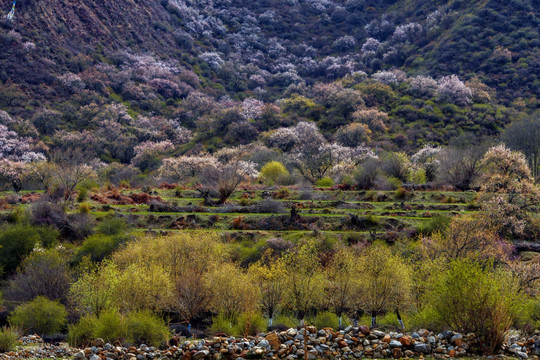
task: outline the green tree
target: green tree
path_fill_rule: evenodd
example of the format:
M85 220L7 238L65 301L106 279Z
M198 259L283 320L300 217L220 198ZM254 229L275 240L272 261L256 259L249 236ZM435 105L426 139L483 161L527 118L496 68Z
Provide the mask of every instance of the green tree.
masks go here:
M325 278L318 254L317 248L313 242L306 242L291 250L284 256L284 261L287 272L285 276L286 290L285 297L288 307L295 311L299 320L304 319L308 311L313 308L317 308L324 299L324 290Z
M268 317L270 326L272 326L274 313L281 308L284 302L285 286L284 278L287 272L283 262L281 259L269 259L266 261L260 261L251 265L249 269L249 272L252 277L254 284L258 289L260 298L260 305Z
M373 318L383 314L389 311L394 311L406 307L410 300L412 283L412 275L411 270L399 255L393 254L389 248L383 244L376 243L369 247L359 256L358 263L360 275L357 277L357 281L355 298L357 299L359 308L371 314Z
M243 271L240 267L233 263L227 262L214 266L210 271L205 274L204 279L205 284L210 294L209 308L216 313L222 314L229 318L233 318L239 315L239 314L258 310L260 302L258 290L253 286L253 282L250 275Z
M36 245L40 245L44 247L49 247L55 244L59 235L57 230L47 227L36 227L26 224L17 224L4 227L0 234L0 267L7 273L13 273L19 265L32 251Z
M326 269L326 273L328 278L327 287L327 297L329 305L339 317L339 323L342 324L342 316L346 311L351 310L354 306L354 296L361 290L357 288L358 284L356 280L359 276L358 270L357 257L350 248L342 247L336 251Z

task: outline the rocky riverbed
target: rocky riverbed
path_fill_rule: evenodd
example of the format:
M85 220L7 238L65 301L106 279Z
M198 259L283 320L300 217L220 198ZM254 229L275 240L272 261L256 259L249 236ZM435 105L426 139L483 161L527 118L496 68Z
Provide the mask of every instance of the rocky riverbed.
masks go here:
M283 359L292 360L305 358L304 330L291 329L285 331L268 333L253 337L239 338L225 336L196 340L177 337L172 339L167 347L157 348L144 345L127 347L113 345L105 342L101 339L96 339L91 347L80 349L71 348L64 344L46 344L39 336L21 337L22 346L15 352L0 354L0 359L41 358L66 358L71 357L76 360L143 360L166 359L196 360L217 359ZM308 337L307 350L309 360L324 359L398 358L429 357L439 359L476 356L470 349L475 340L475 334L464 335L449 331L437 334L424 330L406 334L394 332L387 333L376 330L371 331L366 327L350 327L340 331L329 329L318 330L313 327L308 327ZM499 355L525 359L540 359L540 333L530 337L509 336Z

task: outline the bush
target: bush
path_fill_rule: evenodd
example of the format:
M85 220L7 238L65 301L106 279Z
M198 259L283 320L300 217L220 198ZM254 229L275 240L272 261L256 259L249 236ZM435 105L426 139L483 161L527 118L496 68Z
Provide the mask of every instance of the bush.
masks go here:
M92 315L88 315L81 318L77 324L71 325L68 326L68 342L70 346L76 347L80 347L85 346L90 344L94 338L94 333L96 326L97 321L98 321L96 317Z
M439 273L435 276L428 293L427 302L432 309L438 323L461 333L475 333L478 340L476 347L481 351L491 354L496 352L504 342L505 335L519 315L522 309L521 304L523 300L518 294L517 287L509 273L494 268L494 263L482 263L468 259L456 259L449 264L447 270Z
M100 262L114 252L118 247L122 243L127 239L121 236L111 236L100 234L96 234L87 238L83 243L79 249L76 256L76 260L79 261L84 257L89 256L92 261L96 262Z
M91 206L89 204L85 203L81 203L79 206L79 213L82 214L90 214L91 210Z
M50 249L43 251L34 251L23 261L16 274L11 277L5 289L5 294L6 298L15 303L27 302L32 300L39 296L44 296L49 299L65 302L72 280L71 271L67 263L66 254L60 252L55 249Z
M7 273L13 272L24 258L31 253L35 246L39 244L45 248L49 248L55 245L59 235L58 231L49 227L37 227L26 224L18 224L6 227L0 232L0 267Z
M431 234L437 232L444 232L449 226L452 219L449 216L440 215L432 218L425 223L420 225L417 229L419 233L424 234Z
M252 206L251 207L251 212L254 213L282 213L286 212L283 202L274 200L272 199L265 199L260 202Z
M134 344L146 344L158 347L164 342L166 341L169 335L169 330L163 319L155 315L149 311L136 311L128 314L125 320L126 337L128 341Z
M124 318L118 311L114 310L109 310L102 313L95 323L94 332L93 331L94 338L102 338L106 342L112 343L116 341L120 341L123 342L126 333L125 330Z
M18 343L19 334L14 329L6 327L0 328L0 353L4 353L9 352L15 350Z
M283 325L288 328L296 328L299 324L298 319L294 316L287 314L279 314L279 315L275 317L273 322L276 327L279 325Z
M85 201L88 197L88 190L85 188L81 188L78 193L77 198L77 202L81 203Z
M39 296L31 301L21 305L16 308L9 318L10 324L21 329L26 333L36 333L40 335L58 333L66 323L67 317L67 312L64 306L58 302L50 300L42 296Z
M128 231L128 225L125 219L117 217L108 217L101 221L98 226L97 229L98 232L107 235L114 235L123 234Z
M277 183L280 179L285 178L289 176L289 172L287 170L284 165L279 162L275 161L271 161L264 165L260 171L260 175L263 180L272 183Z
M258 313L252 312L245 312L238 317L237 322L234 326L234 334L246 337L249 336L254 336L260 333L265 330L266 325L266 321L262 315Z
M331 187L334 185L334 181L330 178L328 177L324 177L320 179L316 182L316 185L319 187Z
M395 199L403 199L407 198L410 194L409 191L408 191L402 187L401 187L396 190L394 195Z
M324 311L317 314L315 318L313 320L313 324L317 329L321 329L327 327L329 327L333 329L338 329L339 325L339 318L337 315L332 312L328 311Z
M210 328L211 332L214 333L224 333L229 335L234 333L234 329L233 325L235 321L236 320L226 315L223 313L219 313L218 315L212 318L212 324Z

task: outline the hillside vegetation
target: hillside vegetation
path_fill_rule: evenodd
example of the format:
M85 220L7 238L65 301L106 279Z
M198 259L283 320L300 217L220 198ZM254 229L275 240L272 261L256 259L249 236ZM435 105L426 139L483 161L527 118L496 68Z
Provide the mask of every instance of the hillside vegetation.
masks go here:
M54 335L77 347L96 344L94 350L57 352L55 356L83 359L146 357L199 359L265 357L270 345L266 339L227 342L225 335L253 336L270 329L272 339L287 342L278 357L304 356L304 337L295 328L309 322L311 357L392 357L512 354L523 360L540 352L540 243L540 218L539 5L537 0L258 0L18 0L12 20L6 14L12 3L0 1L0 351L12 351L20 334ZM203 342L183 343L166 326L180 322L194 327L172 326L186 336L216 335L211 353ZM369 325L393 331L370 333ZM325 341L337 350L322 351ZM36 341L37 337L22 337L23 343ZM405 329L419 332L402 336Z

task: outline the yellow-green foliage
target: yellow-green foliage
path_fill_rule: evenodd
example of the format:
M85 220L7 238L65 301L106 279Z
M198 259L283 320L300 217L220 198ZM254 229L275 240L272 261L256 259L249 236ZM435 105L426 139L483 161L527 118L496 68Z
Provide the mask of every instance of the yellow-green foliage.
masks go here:
M320 329L329 327L333 329L338 329L339 325L339 318L335 313L328 311L319 312L316 316L312 321L308 321L308 322L313 324L317 329Z
M239 314L234 330L236 335L240 335L245 337L250 336L254 336L266 330L266 321L262 315L256 312L250 311Z
M108 310L104 312L96 320L93 332L94 338L102 338L107 342L112 343L116 341L124 341L126 338L126 332L125 328L124 317L118 312L114 310Z
M210 309L217 313L222 313L229 317L237 316L240 312L249 312L257 310L259 305L257 288L254 287L250 274L246 273L238 266L232 263L224 263L216 266L207 273L204 278L205 284L210 294Z
M125 237L119 236L112 236L101 234L94 234L85 239L82 245L78 250L76 258L79 260L86 256L89 256L91 260L97 262L101 261L113 253L117 249L119 245L125 241Z
M285 303L290 310L297 311L302 318L312 307L318 308L324 298L324 282L325 276L319 259L316 245L312 242L306 242L285 255L284 260L287 271L284 279L286 286Z
M355 297L360 304L359 307L373 315L376 315L397 309L402 309L409 304L411 294L412 280L412 271L399 255L393 254L389 248L383 244L376 243L365 249L359 258L359 271L362 275L357 278L358 283L356 288L359 290Z
M169 330L163 319L147 310L131 312L124 316L120 313L114 310L109 310L102 313L99 318L94 315L83 316L78 323L68 327L68 341L71 346L81 346L90 344L94 338L103 338L106 342L123 341L132 344L148 344L154 346L159 346L166 341L169 334Z
M316 185L319 187L330 187L334 185L334 181L329 177L324 177L318 180L317 179Z
M113 254L112 258L95 269L89 269L83 273L71 288L71 300L82 314L94 314L99 316L102 311L108 309L117 309L123 313L132 311L148 309L157 311L175 309L188 319L207 309L208 294L212 287L207 287L203 278L212 271L217 277L221 273L227 275L228 266L234 266L227 263L228 255L224 246L215 235L201 234L194 236L190 234L180 234L172 236L152 237L142 237ZM254 289L251 296L251 304L258 303ZM230 282L237 279L229 274L228 278L223 280ZM234 287L232 295L237 296L238 287ZM239 281L245 288L249 281ZM239 270L239 276L248 276ZM244 306L245 301L234 306ZM219 280L216 288L222 285ZM239 296L246 295L241 292Z
M248 311L249 312L244 312L237 315L228 315L222 312L212 318L212 324L210 328L212 333L224 333L228 335L241 336L253 336L264 331L266 328L266 321L263 316L256 312Z
M97 317L91 315L87 315L80 318L79 322L76 324L72 324L68 326L68 342L71 346L75 347L79 347L87 345L91 343L94 338L94 330L96 326L97 321Z
M272 183L276 183L281 179L289 176L289 172L287 170L284 165L277 161L271 161L264 165L260 171L260 175L263 180Z
M4 353L9 352L15 350L18 343L19 334L16 330L8 327L0 328L0 353Z
M508 272L495 268L493 262L482 263L471 259L456 259L449 263L445 270L439 272L434 276L427 299L438 322L443 325L462 333L475 333L480 339L481 350L492 353L499 349L503 342L506 334L523 309L523 296L519 295L516 281Z
M107 262L98 267L94 268L85 269L79 278L72 286L70 290L70 299L76 310L82 314L91 314L99 316L104 311L115 307L114 289L118 284L118 277L119 275L117 267L109 262Z
M22 329L26 333L36 333L41 335L46 334L53 334L59 332L65 324L67 320L67 312L64 306L58 302L50 300L42 296L40 296L27 303L18 306L9 317L9 321L12 326Z
M84 214L89 214L91 211L91 206L89 204L85 203L81 203L79 206L79 213Z
M159 317L147 310L128 313L125 319L125 327L128 341L137 344L146 344L158 347L164 342L166 342L169 335L169 330L163 319Z
M261 308L266 313L269 318L273 317L275 312L281 310L284 304L285 290L285 283L283 280L287 271L282 260L280 259L276 259L272 261L260 261L251 265L248 271L253 282L253 285L257 287Z

